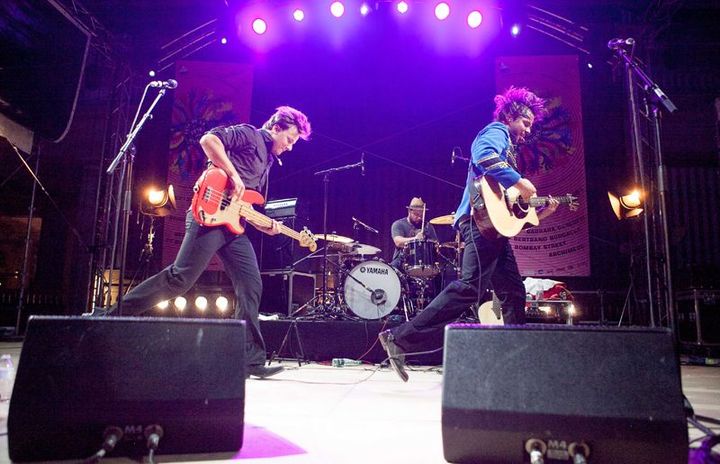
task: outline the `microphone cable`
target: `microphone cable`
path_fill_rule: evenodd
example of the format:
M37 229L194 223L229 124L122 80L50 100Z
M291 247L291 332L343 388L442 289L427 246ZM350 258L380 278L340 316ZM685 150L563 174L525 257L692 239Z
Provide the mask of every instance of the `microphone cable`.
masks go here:
M147 440L146 444L148 451L147 460L149 464L154 464L154 455L159 445L160 440L163 436L163 430L161 426L156 424L145 427L144 434Z
M91 464L99 461L106 456L107 453L111 452L122 438L123 432L119 427L111 426L106 428L103 434L103 443L101 449L97 451L94 455L82 461L83 464Z

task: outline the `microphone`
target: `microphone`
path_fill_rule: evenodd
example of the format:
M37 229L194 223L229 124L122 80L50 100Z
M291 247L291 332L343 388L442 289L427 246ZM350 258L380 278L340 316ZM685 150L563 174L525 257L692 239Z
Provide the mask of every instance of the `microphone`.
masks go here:
M171 79L166 80L168 81L151 81L148 85L149 87L153 87L167 89L173 89L177 88L178 84L177 80Z
M365 176L365 170L364 157L364 153L361 153L361 159L360 163L361 171L361 176Z
M353 222L360 225L369 231L377 234L380 232L379 231L373 228L354 217L352 217Z
M622 39L618 38L614 38L609 41L607 45L609 49L616 49L625 46L634 46L635 42L636 41L632 38Z
M451 154L451 165L454 165L456 159L461 158L462 158L462 151L461 147L455 147L454 146Z

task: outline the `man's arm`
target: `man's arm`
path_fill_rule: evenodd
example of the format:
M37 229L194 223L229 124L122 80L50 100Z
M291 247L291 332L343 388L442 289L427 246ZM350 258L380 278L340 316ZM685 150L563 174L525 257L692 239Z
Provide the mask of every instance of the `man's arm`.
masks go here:
M237 171L228 157L224 144L217 136L211 133L207 133L200 138L200 144L205 154L211 163L217 167L224 170L228 175L233 184L234 188L233 196L237 198L241 198L245 190L245 186Z

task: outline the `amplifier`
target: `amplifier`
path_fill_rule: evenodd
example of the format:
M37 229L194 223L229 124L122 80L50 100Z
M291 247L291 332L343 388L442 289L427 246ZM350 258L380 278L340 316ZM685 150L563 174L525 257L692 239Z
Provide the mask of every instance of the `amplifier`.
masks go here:
M273 200L266 202L264 209L267 216L271 218L279 218L296 217L297 215L296 209L297 203L297 198L289 198L287 199Z
M300 307L308 302L314 297L315 289L315 275L289 270L271 271L261 272L263 287L263 291L260 306L260 312L269 313L278 313L290 315Z
M720 345L720 290L700 289L689 289L691 290L677 291L676 296L678 333L680 341L700 345Z

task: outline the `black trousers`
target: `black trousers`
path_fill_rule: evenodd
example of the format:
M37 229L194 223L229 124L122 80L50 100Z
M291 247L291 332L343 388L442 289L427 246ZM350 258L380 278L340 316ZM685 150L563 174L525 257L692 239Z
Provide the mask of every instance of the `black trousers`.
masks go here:
M458 225L465 246L462 264L461 278L451 283L432 300L418 316L392 330L397 345L407 352L435 349L442 346L445 325L456 320L478 300L478 294L492 288L502 303L504 324L525 324L525 290L511 246L507 237L491 240L482 236L472 220L467 220Z
M255 253L247 235L235 235L223 226L213 227L202 227L192 218L192 214L189 210L186 217L184 238L174 262L162 271L144 281L134 288L123 298L122 309L124 315L138 315L151 309L158 303L183 294L189 290L207 267L212 257L216 254L220 257L225 271L232 283L236 299L235 306L235 318L246 321L246 360L248 365L262 365L266 359L265 344L260 330L259 319L259 306L262 293L262 282Z

